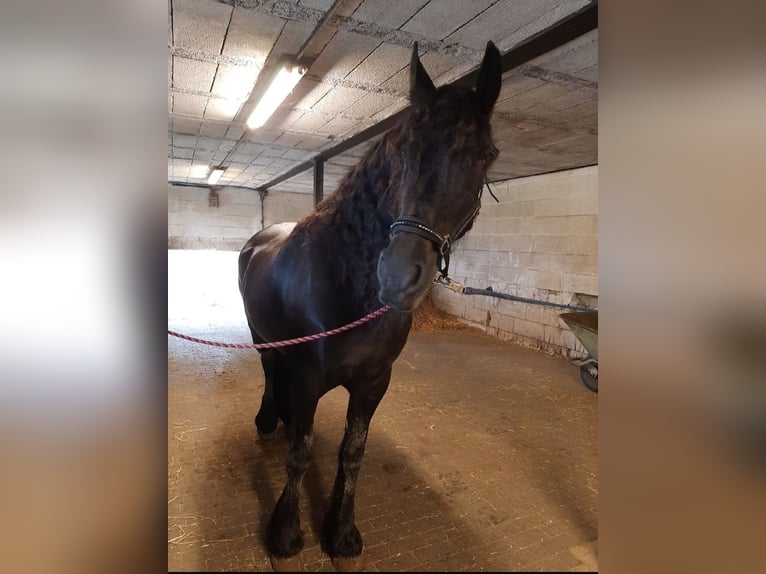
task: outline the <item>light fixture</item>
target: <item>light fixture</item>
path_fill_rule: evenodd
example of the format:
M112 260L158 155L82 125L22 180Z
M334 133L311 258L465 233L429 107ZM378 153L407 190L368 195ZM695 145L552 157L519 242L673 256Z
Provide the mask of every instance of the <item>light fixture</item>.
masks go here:
M248 119L247 124L250 129L255 129L263 125L292 90L301 78L306 73L306 68L290 62L286 62L281 64L265 92L258 102L254 110Z
M220 167L215 167L210 174L207 183L210 185L215 185L219 180L223 174L226 168Z

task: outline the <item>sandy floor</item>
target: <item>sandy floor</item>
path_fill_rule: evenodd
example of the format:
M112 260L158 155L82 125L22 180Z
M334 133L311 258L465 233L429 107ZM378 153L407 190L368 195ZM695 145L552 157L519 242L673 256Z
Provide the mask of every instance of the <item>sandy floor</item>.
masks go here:
M364 539L367 571L596 570L598 534L597 499L597 396L581 384L576 366L470 330L413 334L395 367L391 386L373 419L357 491L356 521ZM169 403L168 450L168 570L271 570L262 542L267 520L285 481L285 440L262 444L257 438L253 422L263 388L263 376L256 351L216 349L168 338ZM198 336L234 342L250 342L236 283L236 252L170 252L169 257L169 328ZM301 556L306 570L332 571L332 563L321 551L317 536L333 480L348 394L337 388L321 400L316 418L312 466L303 482L302 525L307 541Z

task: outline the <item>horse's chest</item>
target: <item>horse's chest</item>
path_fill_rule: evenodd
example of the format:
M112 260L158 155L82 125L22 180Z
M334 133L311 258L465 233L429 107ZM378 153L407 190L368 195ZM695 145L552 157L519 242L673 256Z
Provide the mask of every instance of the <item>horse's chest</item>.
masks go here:
M351 379L377 372L393 363L402 351L407 338L407 330L398 329L394 332L378 332L376 337L360 333L356 336L352 332L341 344L328 346L325 365L325 372L339 384L345 383L347 379Z

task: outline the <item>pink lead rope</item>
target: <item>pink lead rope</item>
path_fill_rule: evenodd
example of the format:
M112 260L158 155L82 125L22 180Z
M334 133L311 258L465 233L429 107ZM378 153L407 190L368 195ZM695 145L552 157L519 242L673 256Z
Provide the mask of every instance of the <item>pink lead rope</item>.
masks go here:
M266 343L249 344L245 343L225 343L198 338L176 332L168 329L168 334L182 339L217 347L241 349L267 349L284 347L317 340L331 336L357 327L388 312L391 308L387 306L383 306L362 318L343 326L324 332L312 335L281 341Z

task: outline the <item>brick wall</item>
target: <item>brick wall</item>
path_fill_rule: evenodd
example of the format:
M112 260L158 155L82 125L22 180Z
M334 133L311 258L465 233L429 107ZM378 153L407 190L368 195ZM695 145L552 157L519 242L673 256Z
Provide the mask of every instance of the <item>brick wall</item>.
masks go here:
M253 190L223 187L219 191L219 207L209 207L208 188L179 186L168 184L168 248L179 249L201 249L238 250L255 232L261 229L261 199L259 193ZM298 220L313 209L313 197L308 194L287 193L274 191L268 194L264 201L264 219L267 226L273 223Z
M499 204L485 191L481 213L471 231L453 250L449 275L461 284L482 289L490 286L498 292L559 303L596 307L598 292L598 247L597 243L598 203L598 168L595 166L551 174L511 180L491 185ZM559 316L564 310L475 295L458 294L436 285L432 295L437 306L455 315L465 322L495 336L514 341L555 355L582 356L585 351Z

